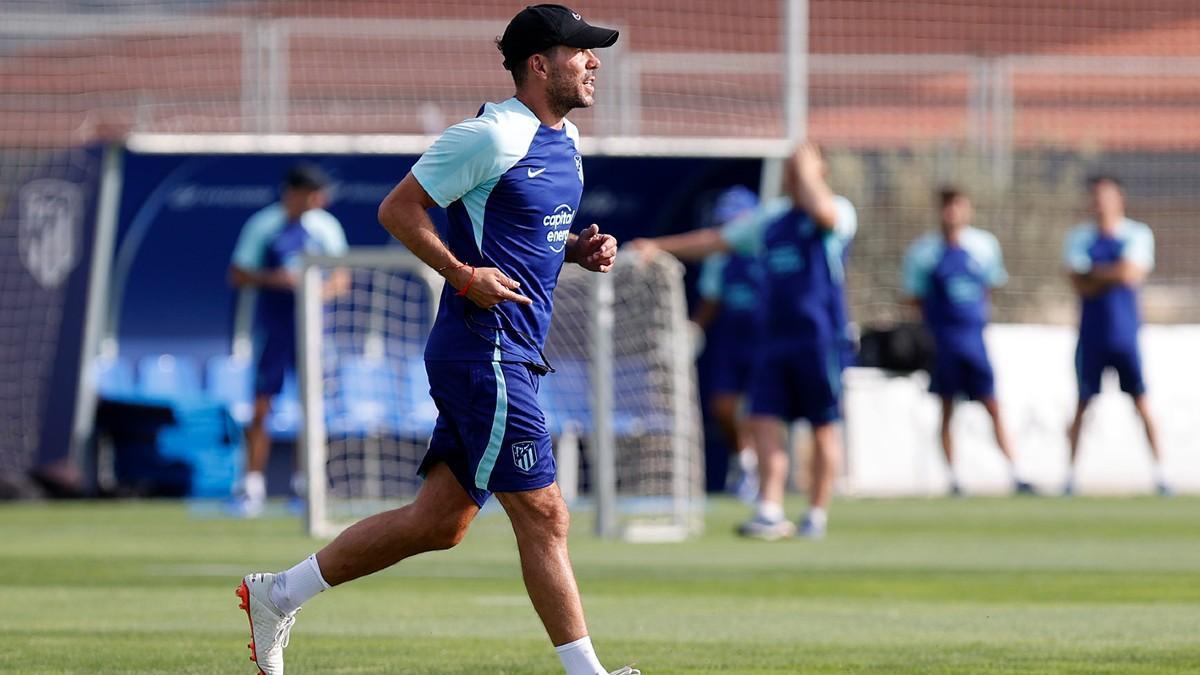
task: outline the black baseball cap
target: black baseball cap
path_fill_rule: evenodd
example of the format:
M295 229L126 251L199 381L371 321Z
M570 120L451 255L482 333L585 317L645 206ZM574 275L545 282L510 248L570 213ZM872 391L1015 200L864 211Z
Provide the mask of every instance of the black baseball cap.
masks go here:
M609 47L617 41L620 32L612 29L592 26L583 20L580 14L565 6L554 4L540 4L526 7L510 21L499 43L504 59L504 67L510 70L529 56L558 45L587 49Z

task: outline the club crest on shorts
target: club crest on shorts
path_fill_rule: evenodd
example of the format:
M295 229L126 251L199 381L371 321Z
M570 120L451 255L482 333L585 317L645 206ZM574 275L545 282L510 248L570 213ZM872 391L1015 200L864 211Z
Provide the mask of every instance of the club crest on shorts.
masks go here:
M536 443L531 441L512 443L513 460L516 467L524 472L529 472L537 462L537 450Z

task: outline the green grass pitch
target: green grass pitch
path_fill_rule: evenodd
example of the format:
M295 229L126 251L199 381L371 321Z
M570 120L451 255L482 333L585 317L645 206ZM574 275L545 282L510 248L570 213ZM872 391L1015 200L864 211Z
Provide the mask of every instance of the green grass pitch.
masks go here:
M1200 499L1100 499L845 500L835 505L827 541L741 542L731 532L745 508L727 501L713 501L706 537L686 544L656 545L601 542L587 534L589 517L578 517L572 547L593 637L602 658L611 669L634 660L647 673L943 672L968 673L1037 672L1195 672L1200 669ZM315 550L295 519L231 520L195 518L179 503L89 503L0 506L0 673L250 673L245 616L236 609L235 587L243 572L278 569ZM288 673L559 673L558 663L523 592L511 530L502 514L482 515L462 547L428 555L314 598L301 614L287 652Z

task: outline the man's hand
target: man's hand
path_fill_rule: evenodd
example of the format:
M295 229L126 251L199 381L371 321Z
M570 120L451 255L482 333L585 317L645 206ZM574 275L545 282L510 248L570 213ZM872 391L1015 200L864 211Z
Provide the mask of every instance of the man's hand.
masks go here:
M294 291L299 287L299 278L296 273L286 268L277 268L262 274L262 286L268 288L279 290Z
M802 182L807 183L823 179L823 162L820 151L815 144L806 141L798 144L791 160L794 164L797 175Z
M527 305L533 304L531 299L516 292L520 287L520 283L508 277L499 269L491 267L481 267L475 268L468 265L464 265L448 272L445 276L450 284L461 292L466 287L465 297L481 308L488 309L506 301Z
M600 233L598 225L594 224L578 234L573 246L571 260L582 267L591 271L604 273L609 271L615 262L617 251L617 240L611 235Z
M636 261L643 264L647 263L663 251L654 239L650 238L637 238L627 243L624 247L636 255Z

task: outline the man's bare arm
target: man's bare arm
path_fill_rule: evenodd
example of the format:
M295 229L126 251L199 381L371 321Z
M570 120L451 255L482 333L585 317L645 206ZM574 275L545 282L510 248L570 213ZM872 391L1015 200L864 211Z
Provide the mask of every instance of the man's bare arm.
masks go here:
M806 142L799 145L789 161L793 163L792 169L798 179L789 188L789 195L797 206L805 211L819 227L828 230L836 229L838 216L833 192L825 180L822 169L823 163L818 149L813 144Z
M426 210L437 205L410 172L397 185L382 202L378 211L378 219L382 226L423 262L438 272L457 290L467 289L467 297L480 307L488 308L505 301L533 304L529 298L516 292L520 284L495 267L474 268L457 259L441 239Z
M632 249L646 253L655 251L663 251L685 261L699 261L713 254L732 250L730 244L726 241L717 228L707 228L680 234L646 239L637 239L630 243Z
M228 279L231 286L239 289L246 288L266 288L278 290L294 290L297 283L295 275L286 269L274 269L266 271L250 270L232 264L229 269Z

